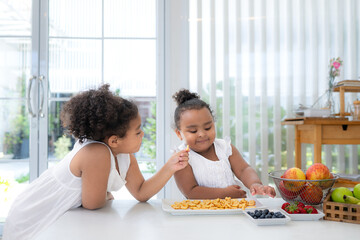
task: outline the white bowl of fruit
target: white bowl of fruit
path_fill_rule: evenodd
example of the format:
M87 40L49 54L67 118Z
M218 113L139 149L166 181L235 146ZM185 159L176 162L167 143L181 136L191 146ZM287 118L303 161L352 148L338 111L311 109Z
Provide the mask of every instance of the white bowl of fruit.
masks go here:
M304 203L300 202L292 202L294 203L284 202L286 203L282 204L281 209L280 211L287 216L291 218L291 220L296 221L305 221L318 220L323 218L324 217L324 213L317 209L313 206L309 205L305 205Z

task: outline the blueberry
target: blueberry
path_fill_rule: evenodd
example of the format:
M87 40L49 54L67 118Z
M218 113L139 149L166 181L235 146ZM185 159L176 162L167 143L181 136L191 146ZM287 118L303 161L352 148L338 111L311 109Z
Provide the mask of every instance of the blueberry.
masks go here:
M280 217L282 214L280 212L276 212L273 214L277 217Z
M254 219L258 219L258 218L255 214L253 217Z
M272 215L272 218L276 218L276 216L274 215Z
M269 212L269 210L267 209L264 210L265 215L267 215Z
M266 214L266 218L272 218L272 216L268 214L267 216Z
M280 217L281 217L285 215L280 212L275 216Z

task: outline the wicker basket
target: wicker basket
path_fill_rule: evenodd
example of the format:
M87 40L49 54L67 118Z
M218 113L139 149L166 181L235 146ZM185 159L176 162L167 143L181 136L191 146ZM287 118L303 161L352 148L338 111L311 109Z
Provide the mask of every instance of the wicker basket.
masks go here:
M325 220L329 220L343 222L360 224L360 205L354 204L340 203L331 201L330 196L331 198L331 194L329 194L325 199L323 203L323 211L325 215L324 218Z

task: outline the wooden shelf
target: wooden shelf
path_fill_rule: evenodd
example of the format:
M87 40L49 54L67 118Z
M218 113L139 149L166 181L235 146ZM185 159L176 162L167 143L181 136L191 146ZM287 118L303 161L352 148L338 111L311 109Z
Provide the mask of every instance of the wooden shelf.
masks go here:
M346 113L345 110L345 92L360 92L360 86L337 86L339 87L334 87L333 90L335 92L339 92L340 100L340 111L339 116L341 117L343 117L350 114L348 113Z
M345 92L360 92L360 86L340 86L338 87L334 87L333 90L335 92L341 92L342 89Z

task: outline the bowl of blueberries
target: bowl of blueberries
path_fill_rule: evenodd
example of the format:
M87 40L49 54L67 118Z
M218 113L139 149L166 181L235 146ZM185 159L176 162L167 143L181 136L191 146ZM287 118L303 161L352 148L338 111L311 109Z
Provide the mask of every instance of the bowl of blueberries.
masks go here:
M251 221L258 225L274 225L285 224L291 220L290 218L282 213L278 210L274 209L268 210L270 209L257 209L253 210L246 210L245 214Z

